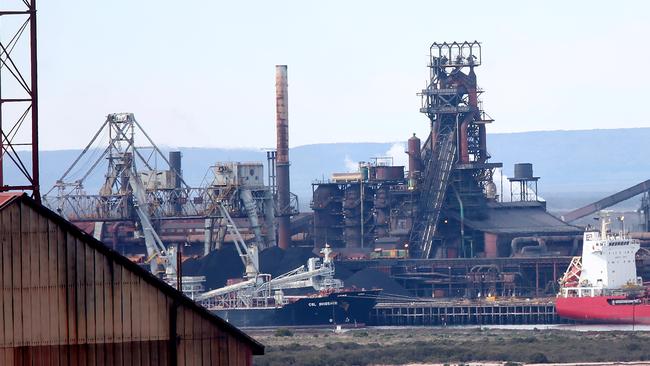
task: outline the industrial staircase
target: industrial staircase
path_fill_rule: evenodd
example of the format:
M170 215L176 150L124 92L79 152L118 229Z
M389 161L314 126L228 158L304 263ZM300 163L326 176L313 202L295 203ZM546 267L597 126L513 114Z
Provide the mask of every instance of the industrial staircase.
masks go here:
M418 206L419 209L415 224L411 233L410 242L419 244L420 253L423 258L430 258L433 246L434 238L437 228L441 210L443 205L451 171L453 167L456 152L455 135L455 127L450 127L445 129L441 129L438 133L433 151L426 152L424 178L421 185L422 189Z

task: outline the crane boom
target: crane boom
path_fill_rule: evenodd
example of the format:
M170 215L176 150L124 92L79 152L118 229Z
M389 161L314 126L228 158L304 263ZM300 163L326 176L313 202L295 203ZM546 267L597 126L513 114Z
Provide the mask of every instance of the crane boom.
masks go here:
M132 170L128 170L129 180L129 184L133 192L134 201L134 206L140 222L144 236L148 259L150 264L151 272L155 274L158 269L158 265L154 257L161 257L165 262L166 269L170 268L175 275L176 272L175 263L167 263L167 250L153 227L147 208L148 206L145 189L140 179Z
M562 216L562 220L566 222L571 222L621 202L631 198L642 193L650 191L650 180L645 181L633 186L606 197L600 200L570 212Z
M227 221L227 229L234 237L235 247L239 255L246 270L246 277L250 279L256 277L259 273L259 267L258 248L253 244L247 246L233 219L225 208L222 202L218 202L219 209L222 215Z

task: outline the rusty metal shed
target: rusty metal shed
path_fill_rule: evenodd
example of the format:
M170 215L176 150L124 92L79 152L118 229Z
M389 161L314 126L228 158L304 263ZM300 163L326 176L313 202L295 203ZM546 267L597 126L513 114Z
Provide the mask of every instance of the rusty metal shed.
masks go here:
M241 331L199 306L176 290L24 194L0 194L0 283L2 287L0 307L0 365L252 365L252 355L264 354L264 347Z

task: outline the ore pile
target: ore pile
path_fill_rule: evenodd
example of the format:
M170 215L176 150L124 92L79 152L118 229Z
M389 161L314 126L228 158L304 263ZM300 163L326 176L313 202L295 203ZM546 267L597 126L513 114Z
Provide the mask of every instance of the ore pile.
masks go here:
M182 270L183 275L194 276L206 276L206 281L204 284L206 290L219 288L225 286L228 279L238 278L242 278L244 273L244 267L234 246L232 245L225 245L219 250L215 250L201 258L184 260Z
M306 265L309 258L318 257L313 252L311 247L291 247L285 250L278 247L273 247L266 249L260 253L260 272L270 274L274 277L281 275L297 268L303 265Z
M206 276L205 289L215 289L225 286L228 279L242 279L245 270L242 262L234 246L232 245L224 245L221 249L212 251L206 256L196 259L189 259L184 261L182 269L183 275L192 276ZM259 256L260 266L260 272L270 274L275 277L307 264L308 258L316 256L312 253L312 248L302 247L293 247L283 250L278 247L272 247L261 252Z
M206 281L204 285L206 290L224 287L229 279L241 279L244 275L244 267L234 245L224 245L222 249L213 251L206 256L196 259L189 259L183 262L182 271L184 275L193 276L206 276ZM353 273L342 263L335 263L335 277L343 280L345 288L382 289L382 294L408 296L408 291L385 273L371 268L366 268ZM260 266L260 272L270 274L274 277L281 275L306 264L308 259L312 257L318 257L313 252L311 247L291 247L285 250L275 246L262 251L259 256Z
M408 291L402 286L388 275L373 268L365 268L351 275L351 276L344 280L345 287L353 287L367 289L382 289L382 295L390 295L409 296ZM338 266L337 271L342 266Z

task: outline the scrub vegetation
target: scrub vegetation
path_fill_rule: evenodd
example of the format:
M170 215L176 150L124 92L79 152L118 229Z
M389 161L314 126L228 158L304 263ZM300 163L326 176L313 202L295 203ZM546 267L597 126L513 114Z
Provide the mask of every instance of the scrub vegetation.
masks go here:
M266 355L255 357L254 364L260 366L291 365L399 365L411 363L431 363L455 365L479 361L496 361L511 365L532 363L650 361L650 332L617 331L601 332L581 332L561 330L545 330L461 329L419 328L385 329L368 328L361 330L353 330L336 333L329 330L293 330L293 337L278 336L272 332L248 332L266 346Z

